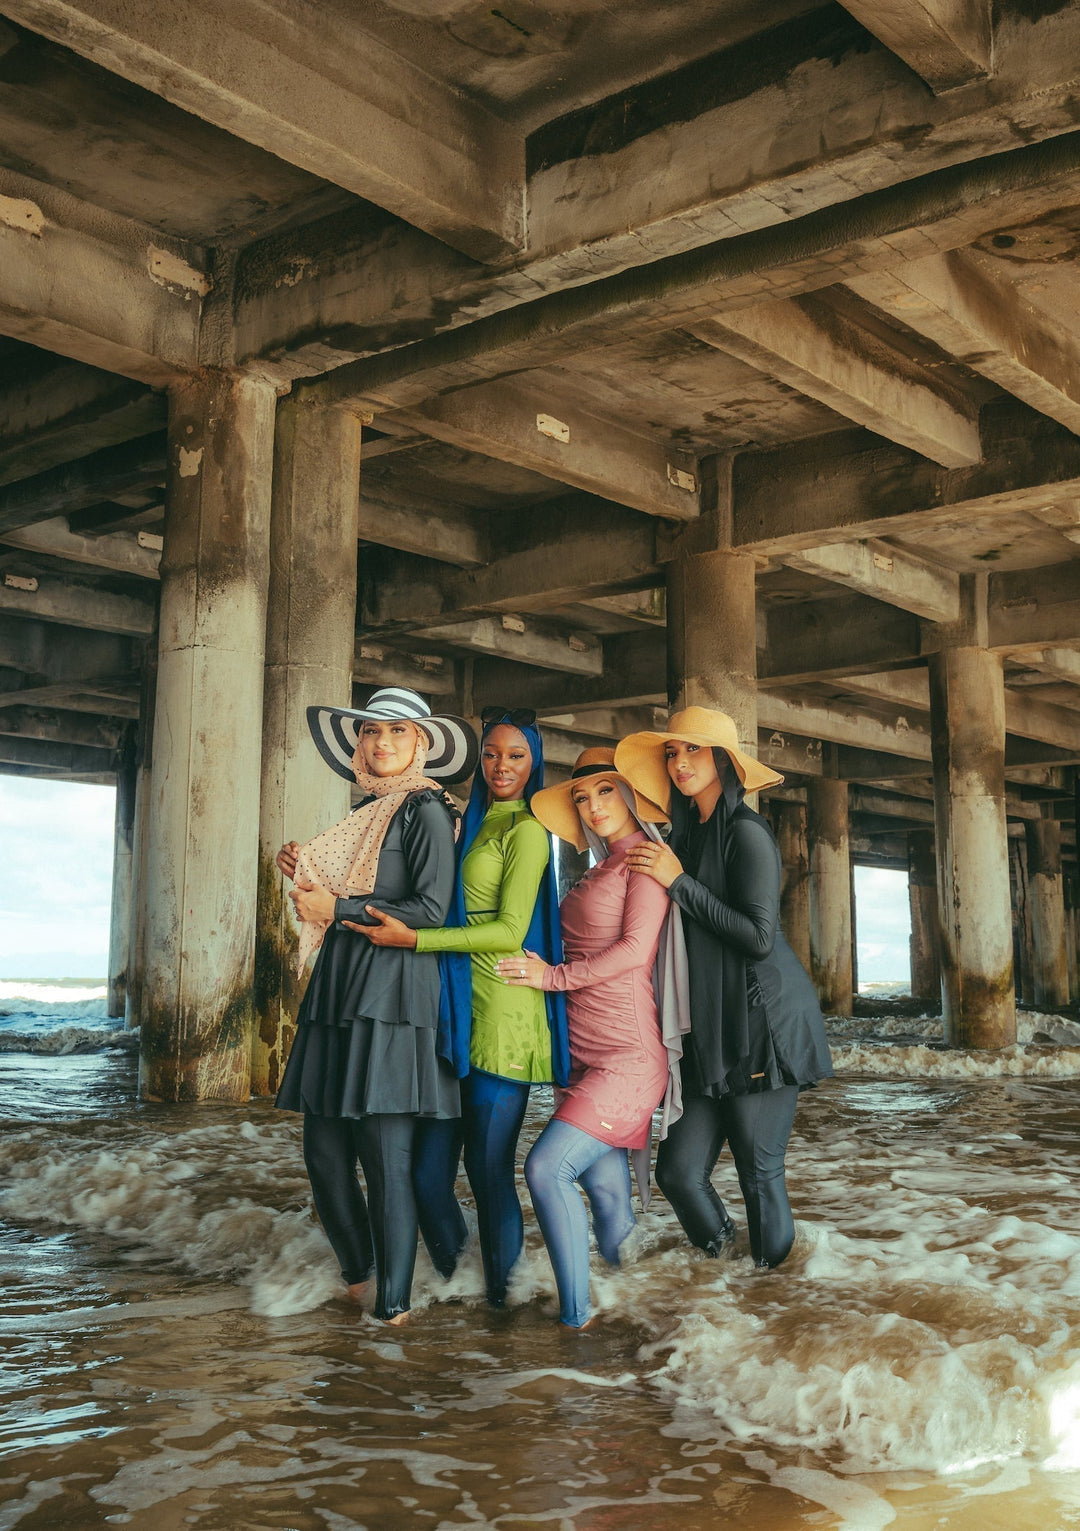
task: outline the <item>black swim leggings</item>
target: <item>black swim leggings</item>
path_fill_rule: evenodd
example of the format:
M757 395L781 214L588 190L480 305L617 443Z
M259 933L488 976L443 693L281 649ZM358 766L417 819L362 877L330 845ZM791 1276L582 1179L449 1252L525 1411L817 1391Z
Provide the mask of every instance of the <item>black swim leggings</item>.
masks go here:
M726 1141L730 1145L745 1203L751 1252L756 1264L776 1267L786 1258L794 1240L794 1224L787 1194L784 1161L799 1095L796 1085L773 1090L718 1099L693 1095L684 1100L684 1113L658 1148L656 1181L671 1205L692 1244L715 1253L723 1242L729 1219L710 1177Z
M409 1309L418 1234L412 1179L412 1155L416 1118L402 1114L373 1114L358 1118L337 1118L304 1113L303 1150L316 1210L342 1270L343 1279L350 1285L368 1280L374 1269L377 1285L375 1315L385 1320ZM367 1202L357 1176L358 1159L367 1184Z

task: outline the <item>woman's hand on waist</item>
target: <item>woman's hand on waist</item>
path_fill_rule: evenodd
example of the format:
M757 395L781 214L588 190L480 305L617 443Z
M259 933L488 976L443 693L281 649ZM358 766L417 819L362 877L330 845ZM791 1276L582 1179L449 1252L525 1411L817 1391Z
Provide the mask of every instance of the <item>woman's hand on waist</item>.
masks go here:
M306 880L297 884L289 896L294 905L297 916L302 922L325 923L334 921L335 915L335 896L327 890Z
M299 844L293 840L282 846L275 859L277 866L284 876L291 880L295 879L296 866L300 848Z
M495 966L496 973L507 983L514 986L524 986L536 989L543 989L543 981L549 965L534 953L526 952L524 956L514 956L501 959Z
M342 921L344 927L367 937L374 946L415 949L417 944L416 931L397 918L379 910L375 906L367 905L365 910L377 923L371 926L362 925L348 920Z

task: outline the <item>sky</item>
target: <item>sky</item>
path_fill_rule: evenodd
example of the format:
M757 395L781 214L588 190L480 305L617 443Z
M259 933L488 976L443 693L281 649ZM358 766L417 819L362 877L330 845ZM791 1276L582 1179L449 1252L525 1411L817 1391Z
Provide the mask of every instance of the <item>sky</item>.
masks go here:
M879 868L855 867L856 934L858 951L858 975L860 986L869 982L895 982L910 983L910 915L907 873Z
M0 776L0 840L6 851L5 875L0 882L0 978L103 978L107 975L115 794L113 788ZM906 872L858 867L855 872L859 982L907 982L909 978L909 916Z
M0 881L0 979L19 978L105 977L107 973L114 827L115 788L0 776L0 843L4 848L4 874Z

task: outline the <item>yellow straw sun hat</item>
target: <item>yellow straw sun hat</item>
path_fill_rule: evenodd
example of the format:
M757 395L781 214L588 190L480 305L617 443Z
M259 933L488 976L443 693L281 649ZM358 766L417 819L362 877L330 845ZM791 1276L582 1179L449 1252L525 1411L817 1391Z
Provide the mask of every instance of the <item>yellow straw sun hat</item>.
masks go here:
M615 765L637 790L666 809L670 809L671 781L666 766L665 747L669 741L680 741L724 750L732 761L736 772L746 791L751 792L781 783L783 776L745 753L739 745L735 721L723 712L692 705L671 715L666 731L646 731L632 734L619 743L615 751Z
M587 848L586 836L579 812L572 799L573 791L583 778L598 776L624 782L633 792L635 812L643 822L665 822L668 816L638 790L615 766L615 751L609 747L589 747L578 756L570 780L534 793L530 806L532 812L543 826L560 838L574 845L579 852Z

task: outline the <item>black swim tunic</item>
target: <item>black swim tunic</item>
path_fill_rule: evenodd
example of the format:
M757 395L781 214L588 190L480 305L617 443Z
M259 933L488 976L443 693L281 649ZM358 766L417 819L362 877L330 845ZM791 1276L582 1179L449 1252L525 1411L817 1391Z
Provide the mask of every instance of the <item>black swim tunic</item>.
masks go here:
M436 1053L440 984L437 956L402 948L373 946L365 936L345 928L342 919L368 925L376 923L364 908L368 903L418 929L443 926L450 908L454 874L453 816L441 792L425 789L409 795L391 822L380 852L376 885L370 897L337 899L335 923L327 930L299 1010L296 1034L276 1102L279 1108L338 1117L356 1117L377 1113L446 1118L460 1115L457 1078Z

